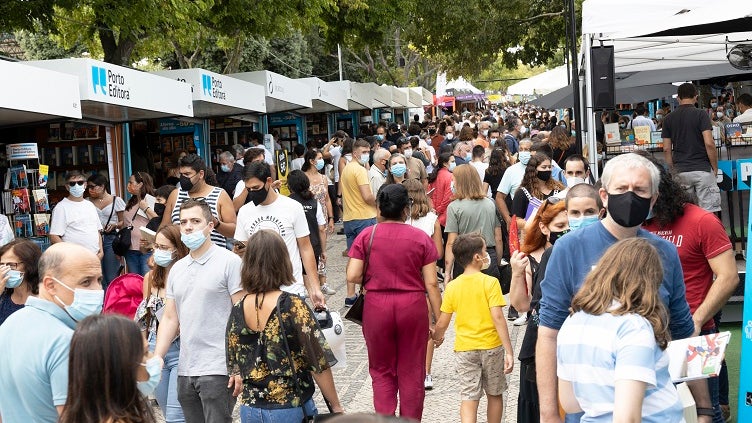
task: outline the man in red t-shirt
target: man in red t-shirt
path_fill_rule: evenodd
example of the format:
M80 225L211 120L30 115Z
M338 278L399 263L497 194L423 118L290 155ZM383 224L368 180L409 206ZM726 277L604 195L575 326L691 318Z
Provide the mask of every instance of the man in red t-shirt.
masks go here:
M661 172L658 199L646 221L643 228L673 243L677 248L683 271L686 289L686 296L694 321L696 334L714 333L718 331L712 317L721 310L737 287L739 280L734 254L730 240L722 223L715 214L691 203L691 199L687 193L665 168L661 163L645 155L657 165ZM714 421L722 420L718 394L718 377L708 379L713 410L716 415Z

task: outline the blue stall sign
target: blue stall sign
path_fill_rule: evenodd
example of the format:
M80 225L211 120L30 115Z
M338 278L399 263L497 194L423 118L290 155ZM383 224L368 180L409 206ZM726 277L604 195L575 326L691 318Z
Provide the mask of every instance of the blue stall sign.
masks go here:
M738 398L737 422L752 422L752 287L747 286L744 292L744 297L742 321L741 354L740 361L741 365L740 370ZM747 234L752 233L752 197L750 197L750 205L748 219L748 227ZM746 265L746 275L752 275L752 260L747 260ZM752 278L746 277L745 283L752 281Z
M746 190L750 190L750 186L752 186L752 159L741 159L736 161L736 169L737 173L736 184L736 189L740 191Z
M726 160L719 160L718 165L717 184L719 188L723 191L734 191L734 177L733 173L736 168L736 164L734 161Z

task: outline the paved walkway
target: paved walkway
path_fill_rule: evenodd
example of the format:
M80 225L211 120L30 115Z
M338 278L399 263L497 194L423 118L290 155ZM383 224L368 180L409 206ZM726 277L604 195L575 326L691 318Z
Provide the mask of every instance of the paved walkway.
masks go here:
M347 412L373 412L372 391L372 383L368 370L367 352L360 327L346 320L347 367L333 371L337 391L341 401ZM445 334L445 341L441 347L435 350L432 372L434 389L427 391L422 421L427 423L448 422L459 422L459 407L458 376L455 370L453 353L454 337L453 324ZM348 258L341 256L345 246L345 235L333 235L327 244L328 264L328 284L338 292L326 300L330 308L345 314L344 301L346 294L345 269ZM505 412L502 422L515 422L517 401L519 389L519 363L516 359L525 331L524 326L516 327L509 322L510 337L515 351L515 364L513 373L507 376L508 389L504 397ZM485 413L486 403L484 398L480 403L478 423L483 423L487 421ZM317 389L316 400L319 410L326 410L323 399Z

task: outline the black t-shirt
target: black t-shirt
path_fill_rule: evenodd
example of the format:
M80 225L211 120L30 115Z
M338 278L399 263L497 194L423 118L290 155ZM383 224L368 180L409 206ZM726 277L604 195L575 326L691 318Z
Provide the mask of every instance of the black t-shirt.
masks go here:
M310 241L316 257L320 256L321 250L321 242L319 234L319 228L316 216L317 208L320 206L316 198L304 199L296 193L293 193L288 197L299 202L303 206L304 212L309 229L310 235L309 234Z
M671 139L673 150L672 159L677 172L703 171L710 172L711 167L705 146L702 132L712 130L712 125L709 116L704 110L698 109L691 105L682 105L667 115L663 122L662 137Z
M527 327L520 350L518 358L521 362L528 360L534 360L535 356L535 349L538 335L539 309L539 305L542 295L540 284L545 275L545 270L553 248L552 247L545 250L536 271L533 264L534 260L531 256L529 258L533 267L533 278L532 295Z
M483 182L488 183L491 190L493 199L496 200L497 190L506 169L505 169L496 176L492 175L486 169Z

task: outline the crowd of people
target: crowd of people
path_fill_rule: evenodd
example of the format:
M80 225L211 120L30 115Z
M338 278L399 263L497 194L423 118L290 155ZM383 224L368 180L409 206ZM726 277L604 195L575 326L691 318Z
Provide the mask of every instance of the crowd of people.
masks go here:
M461 422L476 422L481 396L487 396L487 422L501 422L508 374L520 365L517 422L606 421L682 421L682 405L668 374L664 353L668 341L718 331L717 314L738 284L732 246L716 213L715 190L689 182L717 169L717 158L704 147L711 119L693 105L697 93L687 83L679 88L680 107L656 124L675 148L663 163L647 154L628 153L606 161L600 181L591 178L588 160L577 152L570 122L533 107L504 108L415 120L407 125L383 123L363 126L357 139L340 130L324 145L297 146L283 196L269 152L261 145L222 152L217 174L195 153L180 157L171 184L155 188L150 174L135 172L128 178L128 201L108 193L106 177L70 172L66 179L69 195L54 208L50 233L53 243L44 253L32 242L17 239L0 248L0 345L7 359L0 361L0 419L6 423L33 421L119 423L155 421L147 397L153 394L167 422L230 422L237 401L242 422L300 421L319 413L312 397L317 385L331 413L344 413L331 370L337 361L316 318L334 292L327 282L327 243L341 220L348 260L345 304L329 304L330 308L353 307L364 294L362 328L373 386L373 408L377 414L421 420L426 392L433 388L432 357L453 319ZM131 319L101 314L106 287L123 269L143 276L141 302ZM721 423L724 403L719 377L689 382L700 421ZM514 354L507 322L527 328L518 358ZM153 240L144 236L141 226L154 230ZM639 107L633 125L642 121Z

